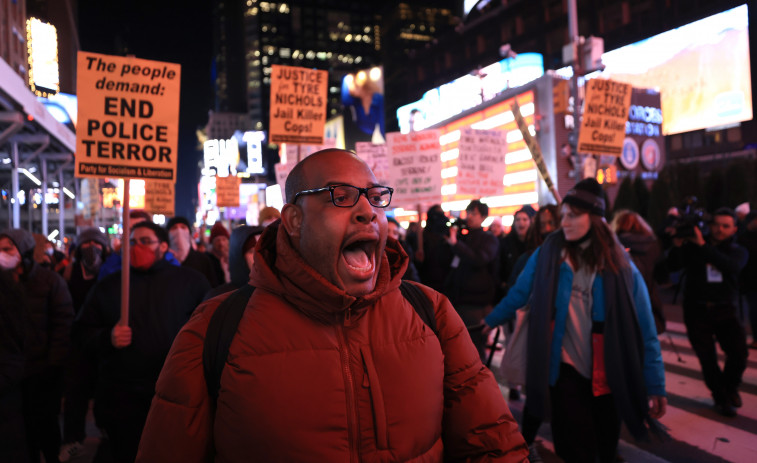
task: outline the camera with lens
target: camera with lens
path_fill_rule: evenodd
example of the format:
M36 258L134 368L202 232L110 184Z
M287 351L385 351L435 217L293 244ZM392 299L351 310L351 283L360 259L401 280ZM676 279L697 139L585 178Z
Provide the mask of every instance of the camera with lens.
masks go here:
M699 228L704 237L709 233L709 228L708 224L710 220L710 215L702 208L698 206L698 199L694 196L686 198L683 205L679 210L679 216L674 219L672 226L675 230L675 237L680 238L689 238L695 236L694 227Z
M461 230L468 229L467 221L464 219L460 218L456 218L452 217L446 224L448 229L453 227L457 227L459 231Z

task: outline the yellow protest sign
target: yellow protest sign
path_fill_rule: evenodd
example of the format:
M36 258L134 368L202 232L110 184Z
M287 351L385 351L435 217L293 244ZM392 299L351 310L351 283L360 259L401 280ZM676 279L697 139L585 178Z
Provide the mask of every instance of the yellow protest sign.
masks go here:
M153 214L162 214L168 216L174 216L175 190L175 186L173 182L151 181L145 181L145 210Z
M632 89L632 85L598 78L587 81L586 94L582 123L579 135L577 151L581 153L620 156L622 153L626 124L630 107Z
M280 65L272 65L270 103L270 142L276 143L323 144L327 104L328 71Z
M216 207L240 207L240 188L241 178L234 176L230 176L226 177L216 177Z
M78 124L75 161L75 176L80 177L113 177L163 180L175 182L178 151L178 133L180 82L180 65L134 58L79 52L77 63Z

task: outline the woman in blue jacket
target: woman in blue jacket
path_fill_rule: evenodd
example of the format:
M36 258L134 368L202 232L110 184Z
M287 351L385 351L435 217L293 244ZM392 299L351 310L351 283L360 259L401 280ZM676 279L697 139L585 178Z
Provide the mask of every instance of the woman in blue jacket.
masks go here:
M621 420L637 439L647 436L647 424L664 415L666 408L664 369L648 294L642 277L616 240L604 219L605 202L602 195L602 187L593 179L584 179L568 192L562 204L562 229L550 235L530 258L515 285L486 318L485 322L490 328L514 318L517 309L529 305L526 380L526 405L534 416L544 418L550 415L556 453L567 462L615 461Z

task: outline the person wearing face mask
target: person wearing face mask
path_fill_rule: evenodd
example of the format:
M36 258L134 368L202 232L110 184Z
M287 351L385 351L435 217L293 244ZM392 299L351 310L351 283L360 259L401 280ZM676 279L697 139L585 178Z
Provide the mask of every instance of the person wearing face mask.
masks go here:
M122 261L120 248L114 248L115 252L110 254L100 267L100 270L98 276L98 280L102 279L106 276L119 271L122 269ZM130 227L134 227L138 224L144 222L152 222L151 215L143 210L137 209L132 209L129 214L130 222ZM168 251L163 254L163 259L167 261L173 265L180 266L180 263L169 249Z
M178 216L169 220L166 225L166 229L169 234L169 248L179 262L184 267L191 268L198 271L206 277L211 287L216 287L219 283L211 261L207 254L195 250L193 246L192 233L192 226L186 218Z
M255 247L259 237L265 227L261 226L249 226L245 225L233 229L231 235L229 243L229 270L231 281L213 288L208 293L205 297L206 300L214 297L240 288L248 283L251 269L253 267Z
M605 202L601 185L592 177L577 183L563 198L561 230L551 234L531 256L515 284L485 319L486 328L490 329L514 317L517 310L526 306L529 314L526 359L526 406L534 419L541 420L549 414L556 454L567 462L615 462L622 420L636 439L647 438L649 430L662 432L656 420L665 414L667 402L665 395L665 372L648 294L643 278L604 220Z
M194 269L173 265L163 258L169 247L169 237L166 229L146 220L134 226L131 233L130 252L129 325L120 325L121 272L114 273L100 280L89 293L77 321L76 330L80 330L83 348L98 353L98 379L95 391L95 416L97 425L105 429L110 440L114 459L118 462L134 462L137 447L161 367L176 334L185 323L210 287L205 277Z
M23 410L30 462L40 462L40 451L48 462L56 462L60 445L60 431L58 420L62 391L62 372L70 347L71 324L74 316L70 294L62 277L55 272L36 263L33 258L35 242L31 234L23 229L11 229L0 232L0 270L19 294L14 303L23 306L27 320L24 372L22 384Z
M92 396L96 379L96 360L93 352L82 349L81 344L77 338L78 331L75 325L72 334L72 351L64 373L63 443L60 449L58 457L61 462L65 462L83 450L83 442L86 436L85 429L85 421L89 406L89 401ZM110 254L109 238L96 227L84 228L75 239L72 263L65 273L69 290L72 296L74 313L79 313L87 295L96 282L100 267Z

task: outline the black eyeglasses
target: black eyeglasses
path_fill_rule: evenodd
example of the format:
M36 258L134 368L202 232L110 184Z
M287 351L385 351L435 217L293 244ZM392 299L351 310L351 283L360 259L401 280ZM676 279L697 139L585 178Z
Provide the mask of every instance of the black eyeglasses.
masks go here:
M361 188L350 185L333 185L326 187L301 191L296 194L292 203L295 204L299 196L327 191L330 193L332 203L338 207L343 207L347 208L352 207L357 203L361 194L365 195L371 205L375 207L384 208L389 206L393 192L393 188L384 186L376 186L368 188Z

